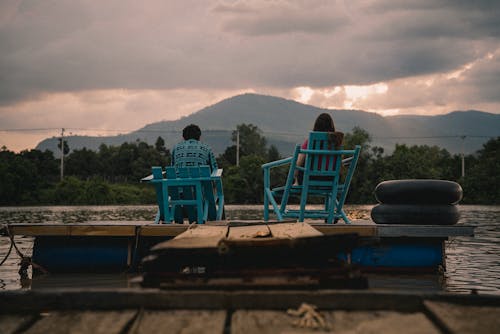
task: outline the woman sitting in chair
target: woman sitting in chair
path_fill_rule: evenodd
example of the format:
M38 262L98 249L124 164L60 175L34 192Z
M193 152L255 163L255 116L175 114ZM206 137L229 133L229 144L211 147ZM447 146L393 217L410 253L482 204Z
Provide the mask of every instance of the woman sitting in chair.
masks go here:
M342 132L336 132L334 123L332 117L327 113L321 113L317 118L314 124L313 131L318 132L327 132L332 134L329 138L329 149L338 149L342 144L343 139L344 135ZM303 172L295 169L295 184L302 184ZM297 161L297 166L304 166L305 160L305 154L299 154ZM301 149L307 149L308 145L308 139L306 139L301 146ZM328 165L331 162L327 161ZM335 163L335 161L332 162Z

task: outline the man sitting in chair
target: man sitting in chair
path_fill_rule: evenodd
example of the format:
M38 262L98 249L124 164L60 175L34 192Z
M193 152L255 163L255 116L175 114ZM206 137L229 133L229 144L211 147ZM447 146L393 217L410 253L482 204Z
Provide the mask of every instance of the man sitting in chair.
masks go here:
M211 149L207 144L200 142L201 132L200 128L194 124L190 124L183 129L183 137L184 141L180 142L174 146L172 153L172 160L171 165L177 168L190 167L204 165L210 166L210 171L212 172L218 169L217 163L214 155ZM183 207L182 212L179 209L175 214L175 219L176 223L183 223L184 218L188 217L190 222L197 220L193 214L193 210L189 211ZM180 196L185 198L186 194L180 194ZM189 195L190 198L193 195Z
M204 165L209 165L212 171L217 170L218 166L214 155L210 147L204 143L200 142L201 132L200 128L194 124L190 124L183 129L183 137L184 141L180 142L174 146L172 153L172 163L171 165L177 168L182 167L186 167Z

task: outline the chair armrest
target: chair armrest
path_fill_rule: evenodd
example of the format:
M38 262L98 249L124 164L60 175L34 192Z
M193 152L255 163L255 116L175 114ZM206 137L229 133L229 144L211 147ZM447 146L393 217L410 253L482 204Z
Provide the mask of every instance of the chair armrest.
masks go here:
M152 182L154 179L154 175L152 174L149 175L140 179L140 182ZM165 170L162 169L162 178L165 178L166 173ZM155 168L161 168L159 167L152 167Z
M351 164L352 161L354 157L351 156L351 157L343 159L342 161L342 165L346 166Z
M291 163L291 162L293 159L293 157L290 157L286 158L278 160L263 164L261 167L262 169L271 168L287 164Z
M216 177L220 178L222 176L223 170L224 169L216 169L218 170L214 170L211 175L211 177Z
M140 179L140 182L149 182L153 179L153 175L151 174L147 176Z

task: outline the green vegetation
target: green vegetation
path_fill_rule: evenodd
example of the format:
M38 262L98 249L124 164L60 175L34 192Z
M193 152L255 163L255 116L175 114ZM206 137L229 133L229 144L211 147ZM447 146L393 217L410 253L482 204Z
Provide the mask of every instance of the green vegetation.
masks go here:
M49 151L32 150L15 153L3 148L0 152L0 205L68 205L145 204L155 203L154 189L150 185L138 183L140 179L149 174L152 166L167 166L170 162L170 151L166 149L164 141L160 136L154 146L143 142L125 143L120 146L101 145L97 152L85 148L73 151L65 157L64 180L60 181L60 161ZM360 128L354 128L352 132L345 135L344 148L351 148L357 144L362 145L362 152L350 190L348 203L374 203L373 190L379 182L392 179L425 178L453 180L460 183L464 190L463 204L500 204L500 177L498 173L500 165L500 137L490 140L477 153L465 156L465 178L461 177L461 164L462 158L436 146L397 144L392 154L384 154L383 148L372 146L370 134ZM241 123L233 133L232 139L234 144L218 157L219 166L224 169L223 180L226 203L262 203L263 187L261 164L281 158L277 148L273 146L268 147L266 139L256 125ZM277 169L273 178L284 179L288 170ZM239 166L236 166L236 151L237 132L239 132Z

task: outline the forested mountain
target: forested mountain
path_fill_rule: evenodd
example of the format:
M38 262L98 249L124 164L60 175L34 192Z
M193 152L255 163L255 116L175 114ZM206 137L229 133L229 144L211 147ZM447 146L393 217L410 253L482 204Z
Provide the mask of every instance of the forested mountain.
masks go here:
M211 145L217 155L231 145L231 133L238 124L251 123L260 128L270 144L275 144L283 155L290 153L295 143L300 143L310 130L317 115L323 112L329 112L333 116L338 130L348 132L358 125L372 135L372 146L382 146L387 152L392 151L396 143L405 143L411 145L436 145L454 153L464 152L471 153L481 148L482 144L492 137L500 136L500 115L477 111L456 111L445 115L429 116L408 115L383 117L377 114L358 110L328 110L277 97L254 94L244 94L229 98L175 121L165 121L153 123L128 134L105 137L71 136L67 138L70 149L88 148L95 151L102 142L108 145L119 145L124 142L132 142L138 139L153 144L160 135L165 141L168 148L181 139L181 132L184 126L191 123L199 124L203 132L202 139ZM57 138L49 138L38 144L37 149L57 151Z

